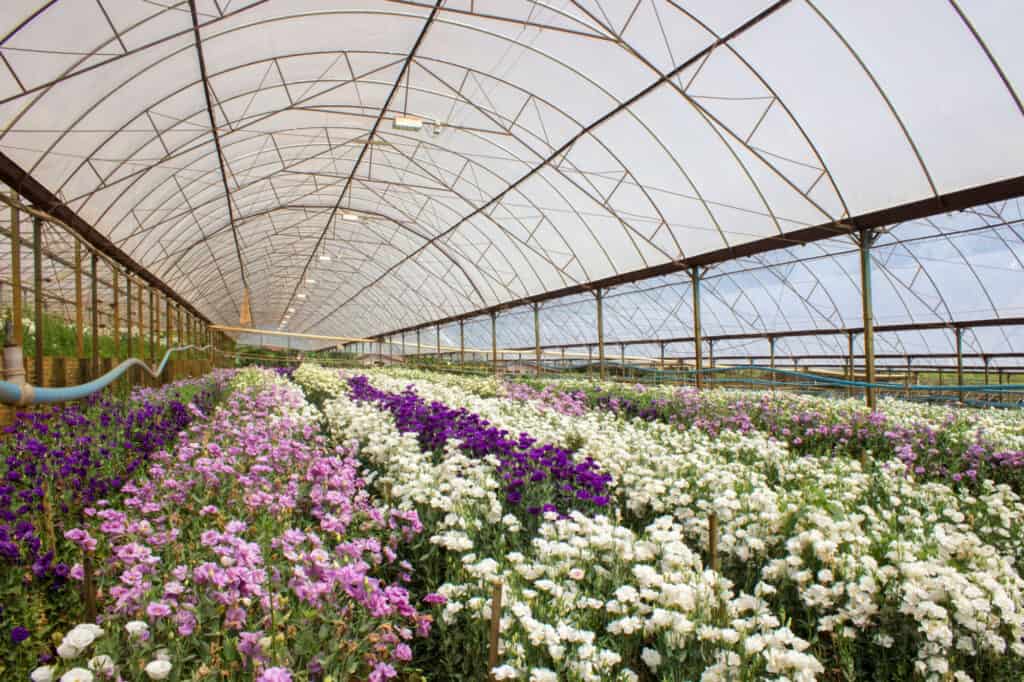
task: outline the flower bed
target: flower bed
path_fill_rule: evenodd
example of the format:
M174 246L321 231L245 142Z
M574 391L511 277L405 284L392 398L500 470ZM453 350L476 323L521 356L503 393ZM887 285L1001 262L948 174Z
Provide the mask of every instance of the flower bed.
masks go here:
M57 649L58 661L33 674L56 679L78 668L103 679L144 680L149 679L194 680L251 679L266 682L393 678L407 666L412 654L409 642L430 632L431 618L418 610L407 587L413 568L397 554L422 531L416 513L373 504L348 450L327 448L318 429L318 413L292 384L270 372L247 370L233 382L234 392L211 417L181 433L171 447L154 454L135 478L124 485L120 502L100 498L85 509L86 523L64 534L93 558L103 633L84 624L64 634ZM71 571L80 577L81 565Z
M84 507L104 497L117 498L117 491L144 465L151 453L173 442L178 432L211 408L227 379L224 374L209 378L184 380L156 389L138 389L125 401L100 395L83 402L18 414L0 446L3 453L0 488L0 614L4 644L0 664L5 667L31 658L53 631L69 623L67 609L81 610L77 596L65 589L73 560L73 546L62 538L65 530L79 523Z
M789 656L764 645L779 636L816 662L780 674L813 676L817 665L838 674L867 679L969 679L1012 679L1022 675L1024 583L1020 577L1024 505L1008 487L980 480L972 490L953 491L948 486L911 480L898 458L861 468L857 459L800 457L783 443L755 430L724 430L714 438L701 429L683 430L661 422L626 421L605 410L570 416L508 399L484 398L459 386L461 380L435 375L432 381L417 381L416 393L425 400L458 405L509 432L525 431L550 444L577 443L580 456L588 456L613 477L608 486L610 517L578 515L541 524L537 535L502 528L502 544L492 544L488 527L496 523L494 509L447 520L454 526L426 526L447 553L446 617L453 633L487 617L488 580L500 575L533 613L512 614L505 640L505 673L527 676L534 667L587 678L577 666L585 664L558 630L561 623L620 656L618 664L588 679L607 679L640 671L637 661L669 679L693 679L692 670L661 667L664 661L700 661L706 679L728 679L728 670L764 670ZM761 633L707 619L708 630L686 626L671 637L660 638L677 620L656 597L662 585L637 563L659 570L665 560L646 553L652 532L666 533L699 563L707 550L708 514L714 511L718 520L722 576L732 591L720 598L727 613L742 614L752 605L757 623L769 614L786 619L791 635ZM439 470L407 470L392 456L386 474L406 502L420 510L428 493L406 494L422 485L440 487ZM607 596L621 587L637 591L637 612L613 628L624 599ZM558 535L559 524L578 524L564 539L565 558L552 562L558 551L538 543ZM687 562L693 571L670 583L700 592L704 571ZM597 581L591 602L573 578L593 566ZM587 553L585 538L629 533L622 545L597 544ZM370 373L382 390L395 392L406 384L383 373ZM702 658L688 649L695 635L702 645L724 647ZM460 450L452 439L438 449L448 456ZM643 633L640 649L622 633ZM515 589L517 575L534 583ZM393 436L365 449L399 441Z

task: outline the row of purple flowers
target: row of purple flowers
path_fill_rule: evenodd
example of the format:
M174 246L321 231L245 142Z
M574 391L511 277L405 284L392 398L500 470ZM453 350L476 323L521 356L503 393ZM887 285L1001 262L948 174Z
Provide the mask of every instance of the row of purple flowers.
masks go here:
M399 394L375 388L365 375L348 378L349 396L355 400L375 403L381 408L391 412L400 431L415 433L422 448L440 455L446 442L454 438L461 443L460 448L470 456L481 458L492 455L499 459L498 471L505 484L505 496L508 503L534 517L544 512L552 511L563 514L573 510L592 512L608 504L607 488L612 476L601 471L596 463L589 457L576 462L573 451L550 444L542 444L526 433L513 435L464 408L452 408L440 402L423 400L411 385Z

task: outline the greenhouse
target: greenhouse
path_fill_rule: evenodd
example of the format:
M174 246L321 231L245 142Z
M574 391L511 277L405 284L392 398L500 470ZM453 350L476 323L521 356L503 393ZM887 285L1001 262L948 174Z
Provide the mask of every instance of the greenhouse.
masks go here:
M1024 5L1010 0L775 0L6 0L0 4L0 308L4 343L0 403L0 680L43 682L267 682L917 680L940 682L1024 680L1024 54L1019 47Z

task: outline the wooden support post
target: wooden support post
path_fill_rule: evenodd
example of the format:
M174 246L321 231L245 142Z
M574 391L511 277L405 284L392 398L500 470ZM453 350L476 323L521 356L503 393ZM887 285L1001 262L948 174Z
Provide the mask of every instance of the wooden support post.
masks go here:
M875 383L874 326L872 299L871 274L871 259L870 250L877 237L878 233L873 230L865 230L860 233L858 240L860 255L861 285L864 337L865 378L868 385L865 389L865 398L869 409L874 410L877 404L875 388L871 385Z
M703 346L701 332L700 287L700 281L701 275L699 266L692 266L690 272L692 298L695 356L695 371L696 385L699 390L703 387L703 378L702 373L703 369L702 362Z
M847 332L848 350L846 359L847 367L847 379L850 383L854 381L854 332ZM851 398L854 394L854 388L852 385L848 387L848 392Z
M541 371L541 335L540 328L539 303L533 303L534 323L535 358L535 375L540 377Z
M603 311L603 293L602 289L598 288L595 293L596 299L596 314L598 345L599 379L604 380L606 375L605 357L604 336Z
M962 345L963 327L956 327L954 330L955 336L956 358L956 369L957 383L961 388L958 392L958 399L960 403L964 403L965 394L962 388L964 384L963 359L963 349Z
M491 319L492 353L492 361L493 371L497 376L498 372L498 357L497 348L496 325L496 320L497 314L493 310L490 314Z
M21 247L20 224L20 212L18 208L11 207L10 219L11 223L11 243L10 247L11 259L12 312L13 339L16 345L23 346L23 293L21 277ZM16 199L18 194L12 193L12 198Z
M491 671L497 667L499 651L500 625L502 602L502 582L496 582L493 588L492 597L490 627L489 652L488 659L488 675L489 679L495 679Z
M91 296L91 314L90 318L92 331L91 336L91 377L95 380L100 374L99 345L100 336L99 333L99 310L100 306L98 294L98 257L96 253L92 251L91 258L91 266L90 270L91 278L90 286Z
M133 358L133 317L132 312L133 308L131 278L130 272L125 271L125 290L126 312L126 331L127 335L126 358Z
M157 322L155 317L157 312L156 293L150 284L149 289L149 360L151 365L155 364L156 342L156 326Z
M42 219L34 216L33 225L33 240L34 316L35 320L34 369L35 373L34 380L35 385L40 386L44 385L43 357L44 351L44 322L42 262L43 249L42 236Z
M120 303L119 280L119 273L118 268L111 263L113 320L113 327L112 334L114 345L114 360L119 362L122 356L121 352L120 337Z
M85 358L84 345L84 300L82 278L82 245L80 241L75 239L75 293L76 315L76 351L77 357L81 360Z

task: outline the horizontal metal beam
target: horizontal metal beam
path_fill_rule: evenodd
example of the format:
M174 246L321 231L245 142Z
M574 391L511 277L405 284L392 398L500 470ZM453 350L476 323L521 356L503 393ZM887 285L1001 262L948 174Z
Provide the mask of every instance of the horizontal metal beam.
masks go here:
M941 213L962 210L982 204L996 202L1024 196L1024 175L1017 177L864 214L838 222L831 222L749 242L683 259L520 298L469 312L385 332L378 336L384 336L491 315L490 314L596 290L609 288L684 271L694 266L708 266L795 246L800 246L873 228L880 228L902 222L924 218Z
M874 326L875 333L888 332L966 329L992 327L1017 326L1024 325L1024 316L1010 318L990 318L944 322L905 323ZM713 341L730 341L819 336L832 336L863 333L863 327L844 327L846 328L824 329L788 330L712 335L702 335L702 339ZM694 342L694 338L690 336L658 339L634 339L605 341L610 345L652 345ZM551 344L542 346L543 349L582 348L596 346L596 341L565 344ZM533 346L512 348L511 350L532 351ZM928 354L912 353L912 357L922 357ZM895 357L906 357L899 355Z
M36 207L64 223L101 254L118 263L153 287L161 291L203 321L209 323L209 319L159 278L129 256L106 237L67 206L47 188L23 169L5 154L0 151L0 180L20 196Z

